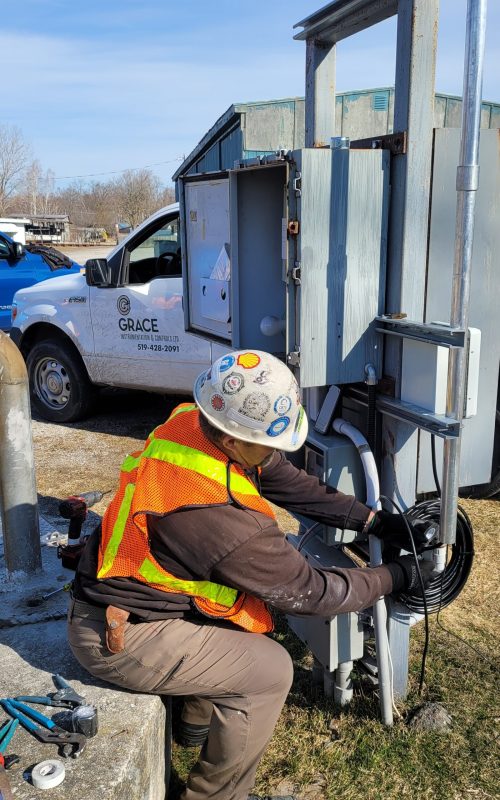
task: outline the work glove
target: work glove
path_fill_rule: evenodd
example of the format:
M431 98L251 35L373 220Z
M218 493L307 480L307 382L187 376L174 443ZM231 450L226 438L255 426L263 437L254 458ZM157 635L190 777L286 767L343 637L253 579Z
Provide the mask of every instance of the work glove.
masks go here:
M393 581L393 585L392 594L398 594L402 592L422 595L422 588L418 574L415 558L411 555L406 555L396 558L385 565L390 570ZM425 588L439 576L432 561L419 559L418 563L422 577L423 583Z
M365 532L376 536L386 543L394 547L411 551L411 545L407 528L405 521L401 515L381 510L375 513ZM430 542L433 537L427 538L426 533L433 525L431 522L413 521L406 517L406 519L411 528L417 553L422 551ZM437 533L437 525L434 526Z

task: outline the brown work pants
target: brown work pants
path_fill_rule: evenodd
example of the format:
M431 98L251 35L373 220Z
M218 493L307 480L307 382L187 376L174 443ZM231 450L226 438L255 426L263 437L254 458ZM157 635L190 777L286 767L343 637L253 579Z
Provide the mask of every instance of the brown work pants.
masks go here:
M210 725L208 740L201 750L199 759L189 775L183 800L245 800L254 783L256 768L274 729L292 681L293 669L291 658L285 649L267 636L249 633L233 628L173 619L125 625L125 650L113 655L107 650L105 640L104 613L95 607L73 600L69 614L69 642L76 659L93 675L129 690L164 695L194 696L183 716L187 722Z

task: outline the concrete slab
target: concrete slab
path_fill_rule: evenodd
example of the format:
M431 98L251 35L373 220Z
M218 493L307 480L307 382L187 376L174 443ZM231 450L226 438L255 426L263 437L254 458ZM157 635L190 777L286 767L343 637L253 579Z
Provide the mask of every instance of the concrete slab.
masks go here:
M156 696L130 693L99 681L84 671L72 655L66 636L66 617L69 594L63 591L35 606L32 601L72 580L74 573L63 568L57 556L57 544L67 538L56 529L53 521L40 516L42 572L28 576L21 572L7 576L2 550L0 557L0 698L21 695L45 695L55 689L52 675L58 673L71 683L77 692L98 709L99 731L96 737L88 740L84 753L77 759L61 759L55 745L40 743L19 725L7 752L20 755L20 764L9 770L8 774L15 800L33 800L42 794L42 790L34 788L30 781L31 770L35 764L48 759L59 758L65 765L66 777L61 785L50 790L52 800L112 800L116 798L132 800L162 800L165 796L165 745L170 741L165 735L166 715L162 699ZM64 713L64 709L36 706L38 710L50 717ZM0 726L8 715L0 707Z
M66 641L66 626L63 620L0 629L0 697L30 694L43 695L55 689L51 675L59 672L91 704L98 708L99 728L98 735L87 741L86 749L78 759L62 759L67 774L62 784L50 790L51 800L109 800L115 798L134 800L161 800L165 797L164 776L165 710L161 699L157 696L129 693L99 681L85 672L75 660ZM7 772L15 800L33 800L44 793L30 784L30 772L35 764L47 759L58 758L56 745L40 743L19 725L8 749L21 757L20 764ZM63 710L37 706L39 710L51 717ZM0 719L3 723L7 715L2 710Z

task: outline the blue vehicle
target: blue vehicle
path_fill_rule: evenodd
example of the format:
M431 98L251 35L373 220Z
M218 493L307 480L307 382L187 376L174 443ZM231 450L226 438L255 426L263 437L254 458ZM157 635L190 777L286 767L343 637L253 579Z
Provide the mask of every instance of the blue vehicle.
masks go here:
M0 330L9 331L11 324L11 312L13 297L16 291L33 285L39 281L69 273L80 273L81 266L53 248L38 244L29 244L25 246L15 241L5 233L0 231Z

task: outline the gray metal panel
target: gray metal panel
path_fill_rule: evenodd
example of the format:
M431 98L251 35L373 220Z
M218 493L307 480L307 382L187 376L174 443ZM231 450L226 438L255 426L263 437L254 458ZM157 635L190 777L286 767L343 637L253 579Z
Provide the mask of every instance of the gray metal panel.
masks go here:
M481 128L489 128L490 124L491 106L488 104L482 104L481 110L480 125Z
M223 137L220 142L220 157L221 169L225 170L233 168L234 162L242 156L243 148L243 136L241 128L237 128Z
M446 98L436 94L434 100L434 120L433 124L435 128L441 128L445 126L446 108Z
M452 128L460 128L461 124L462 100L457 98L448 97L446 101L445 127Z
M300 325L300 343L301 355L300 378L303 388L364 380L364 367L369 361L380 369L380 354L379 339L372 322L384 304L387 213L388 201L389 156L387 151L335 150L301 150L302 193L300 203L301 318Z
M229 213L229 181L227 176L218 176L211 179L184 182L182 218L185 231L185 250L183 247L183 265L188 287L188 329L206 333L208 338L220 338L230 340L229 301L223 304L227 311L226 317L222 320L220 314L207 308L207 300L212 299L210 291L206 294L206 286L214 286L209 281L222 248L228 243L230 238ZM228 289L223 294L226 302ZM221 293L219 290L219 301L222 305Z
M305 101L302 99L295 99L295 119L294 136L293 149L302 149L305 145Z
M280 148L287 149L293 149L294 145L295 121L295 101L290 101L273 104L265 103L261 105L255 105L249 106L245 116L245 150L272 151Z
M500 106L492 104L491 108L490 121L490 128L500 128Z
M196 164L196 172L198 173L213 172L221 170L220 159L219 144L218 142L208 150Z
M386 134L388 130L389 96L389 90L376 92L344 94L343 102L342 136L349 136L352 140ZM380 102L381 108L376 108L379 100L386 102Z
M336 95L335 116L335 136L342 136L343 134L342 130L343 120L343 95Z
M496 129L481 130L480 149L480 177L476 203L469 324L480 329L482 333L477 417L464 419L461 452L460 482L462 486L486 482L490 479L497 393L497 385L500 356L500 337L498 333L498 310L500 306L500 283L499 279L500 241L500 131ZM427 292L426 299L426 321L449 320L454 243L456 195L455 190L456 167L459 162L460 130L445 128L435 132L434 164ZM418 475L418 492L434 490L430 459L430 442L427 434L421 434L420 455ZM437 451L441 460L442 443L437 443Z
M325 44L312 38L306 41L306 86L305 109L305 147L328 145L335 129L336 98L335 93L335 45Z
M393 159L391 167L391 205L389 251L387 274L387 312L405 312L409 319L423 320L427 250L430 180L431 174L435 63L437 39L438 0L413 0L399 4L397 35L396 74L394 131L408 130L408 148L406 154ZM383 422L383 457L381 483L383 492L404 505L413 505L416 490L418 433L411 425L385 418ZM384 371L395 379L398 392L400 377L400 347L397 342L386 341L384 347Z
M284 244L283 224L286 187L288 179L287 164L277 166L235 170L230 177L230 210L232 289L232 343L235 348L254 348L284 355L285 347L285 335L281 333L271 336L262 335L259 322L268 315L285 320L286 284L282 281L287 269L282 260Z

